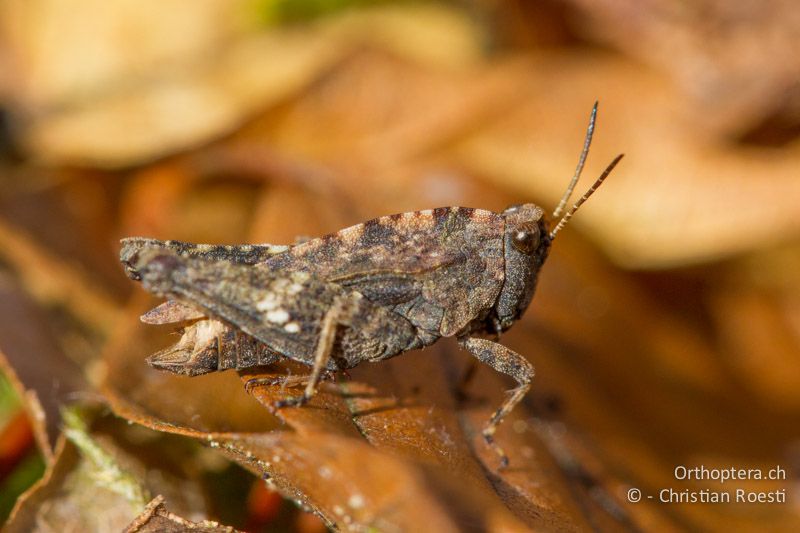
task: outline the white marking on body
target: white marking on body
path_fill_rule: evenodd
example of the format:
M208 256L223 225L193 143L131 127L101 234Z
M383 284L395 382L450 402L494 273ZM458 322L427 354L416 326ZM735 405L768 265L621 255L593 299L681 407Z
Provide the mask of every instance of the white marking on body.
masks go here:
M288 321L290 317L288 312L282 309L276 309L267 312L266 317L267 321L277 324L282 324Z
M284 327L285 331L289 332L290 333L298 333L300 330L300 326L297 322L293 322L295 321L287 323Z
M431 209L425 209L427 210L423 210L419 211L419 214L423 216L432 216L433 214L433 210Z
M275 254L284 252L289 249L289 245L267 245L268 252L271 254Z
M256 309L260 311L269 311L273 310L277 307L278 303L277 299L275 295L269 292L263 299L256 303Z
M299 293L303 290L303 285L296 283L292 283L288 288L286 292L290 295L295 295Z
M197 245L196 246L196 250L204 252L210 251L214 249L215 247L214 245L206 244L199 244Z
M253 247L252 245L241 245L239 248L240 250L244 252L248 252L252 251Z

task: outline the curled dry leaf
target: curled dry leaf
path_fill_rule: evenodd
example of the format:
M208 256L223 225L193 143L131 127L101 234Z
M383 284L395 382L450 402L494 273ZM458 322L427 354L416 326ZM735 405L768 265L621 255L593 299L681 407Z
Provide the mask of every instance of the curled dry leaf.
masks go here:
M224 526L212 521L194 522L189 521L167 510L165 505L163 496L157 496L146 506L144 511L125 529L125 533L157 533L161 532L168 533L196 532L205 533L234 533L238 530L228 526Z
M179 150L230 131L247 116L297 90L340 54L337 43L289 30L268 34L255 32L243 25L248 3L211 0L192 7L177 4L161 6L156 12L133 5L101 6L91 1L81 3L67 14L54 2L43 0L30 5L12 2L4 7L2 31L10 65L19 66L8 79L24 125L23 142L41 159L111 167L131 164ZM53 21L60 29L55 38L47 33L41 19ZM105 51L97 61L86 61L96 50ZM134 47L126 37L131 31L138 36Z
M293 95L321 75L352 50L368 44L385 47L415 61L423 61L438 68L452 68L471 63L479 54L478 31L461 12L444 6L388 6L336 15L306 27L274 27L262 32L241 22L255 17L259 5L248 2L205 1L200 8L175 5L161 8L155 18L150 10L129 6L99 7L89 0L66 16L53 1L41 0L34 7L14 2L4 7L6 23L0 27L12 65L23 65L8 78L10 92L20 104L23 140L28 149L43 160L104 167L126 166L189 148L235 130L250 116ZM35 23L41 18L57 20L61 30L55 39ZM131 30L138 32L136 47L117 47ZM87 48L105 51L102 61L86 61ZM172 28L183 28L177 35Z
M219 64L211 65L199 72L185 71L154 83L143 92L112 93L99 102L79 103L65 112L45 117L30 124L25 139L28 149L48 161L64 161L76 164L115 168L129 165L187 148L230 132L254 111L280 100L305 85L338 55L336 43L291 32L251 37L232 47Z

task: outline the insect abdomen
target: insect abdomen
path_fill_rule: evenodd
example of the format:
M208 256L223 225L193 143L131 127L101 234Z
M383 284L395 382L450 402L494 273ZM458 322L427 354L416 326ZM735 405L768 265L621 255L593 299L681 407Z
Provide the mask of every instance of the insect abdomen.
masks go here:
M271 364L277 360L279 355L264 344L213 319L203 319L186 327L177 343L151 356L148 361L151 366L178 374L194 376L219 370L248 368L254 366Z
M281 356L265 344L248 335L229 329L225 335L219 338L218 347L218 370L234 369L239 370L255 366L272 364Z

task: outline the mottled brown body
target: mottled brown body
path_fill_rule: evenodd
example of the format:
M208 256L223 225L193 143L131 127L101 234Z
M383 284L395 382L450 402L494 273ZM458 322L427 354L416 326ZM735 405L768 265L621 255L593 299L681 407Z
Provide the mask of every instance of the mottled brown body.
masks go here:
M245 249L136 238L123 241L121 259L131 277L141 281L147 290L171 299L142 317L145 322L162 323L198 320L186 328L179 343L150 357L152 366L188 375L268 364L285 357L313 366L306 393L283 404L304 403L314 392L321 372L347 369L365 361L378 361L430 344L444 336L457 336L462 346L484 362L516 378L521 386L494 416L484 435L490 444L495 427L527 391L534 370L520 355L490 341L468 337L475 333L498 334L509 327L526 308L532 296L538 269L546 258L550 242L542 209L528 203L499 213L470 208L450 207L381 217L296 246L248 245Z
M362 362L375 362L434 343L441 337L456 336L460 345L479 360L512 377L520 384L494 415L482 433L507 465L507 457L492 439L497 426L528 391L534 370L525 358L494 341L474 337L477 333L498 336L520 318L532 299L540 269L546 259L553 237L619 161L619 156L551 232L542 209L534 204L515 205L500 213L471 208L447 207L380 217L294 246L259 245L217 246L138 238L124 239L120 257L130 277L141 282L148 291L171 299L142 317L149 323L190 322L178 344L152 356L149 361L155 367L191 376L229 368L241 369L273 362L284 357L312 366L303 395L282 400L276 407L304 404L314 393L323 372L348 369ZM560 212L581 172L594 124L595 108L578 170L555 214Z

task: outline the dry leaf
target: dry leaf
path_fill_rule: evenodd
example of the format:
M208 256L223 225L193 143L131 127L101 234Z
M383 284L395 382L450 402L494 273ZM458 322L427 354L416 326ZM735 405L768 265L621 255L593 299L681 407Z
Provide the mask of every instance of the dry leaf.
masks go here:
M221 525L215 522L205 521L199 523L191 522L168 511L165 506L163 496L157 496L148 504L143 512L125 529L125 533L155 533L159 532L178 533L189 531L194 531L210 533L234 533L238 531L231 527Z
M190 9L174 3L153 19L151 11L139 9L133 4L102 9L88 1L68 15L51 2L39 1L34 20L32 7L14 2L5 7L7 21L17 22L0 28L6 36L9 64L24 67L9 75L12 92L20 105L25 147L45 161L107 167L126 166L192 147L234 130L257 111L272 106L305 87L350 50L370 42L389 47L410 58L426 60L438 67L468 64L477 56L476 31L459 12L440 6L399 6L347 13L308 28L274 28L260 33L240 22L253 7L246 2L222 3L211 0ZM58 21L60 31L55 39L31 21L43 18ZM126 32L140 32L136 46L129 49L115 45L126 38ZM102 49L104 57L87 62L86 53ZM88 32L84 21L94 21Z
M129 452L132 443L125 435L126 425L114 420L101 419L94 425L102 427L90 431L73 407L64 412L66 438L59 438L54 461L42 479L20 498L6 526L7 531L105 531L126 526L144 509L151 490L170 495L171 500L182 512L203 516L205 509L197 479L165 468L164 452L160 455L150 455L140 441L136 456ZM166 454L175 465L178 458L167 449Z

